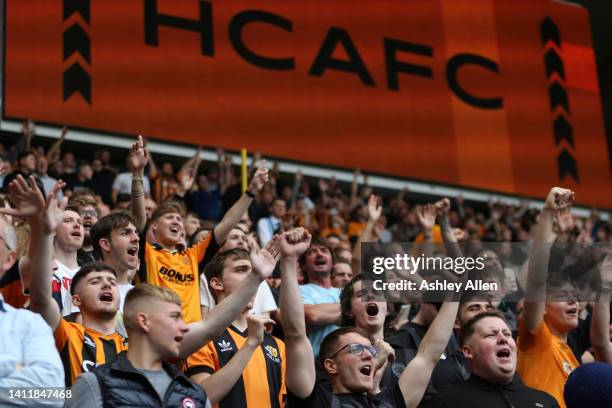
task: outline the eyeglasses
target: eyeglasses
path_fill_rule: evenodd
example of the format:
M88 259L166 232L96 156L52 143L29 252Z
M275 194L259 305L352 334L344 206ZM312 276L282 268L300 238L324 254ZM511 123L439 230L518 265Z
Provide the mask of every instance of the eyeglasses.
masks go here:
M97 218L97 212L94 210L84 210L80 212L79 211L79 215L84 218L86 217Z
M361 356L366 349L374 358L378 355L378 347L371 345L366 345L355 343L348 343L327 358L333 358L346 348L348 348L349 353L357 356Z

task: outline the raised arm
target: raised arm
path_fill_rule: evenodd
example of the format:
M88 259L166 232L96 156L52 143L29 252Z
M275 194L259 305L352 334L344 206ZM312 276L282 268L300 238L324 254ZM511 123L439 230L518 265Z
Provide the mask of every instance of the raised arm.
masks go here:
M136 227L139 232L143 231L146 225L145 195L144 186L144 170L149 159L149 153L143 141L143 137L139 135L137 140L133 145L130 151L129 158L132 170L131 206L132 215L136 223Z
M245 343L223 368L213 374L203 373L192 375L190 379L199 384L204 388L209 399L213 405L219 402L232 389L246 367L251 357L263 341L265 325L275 323L269 317L260 315L250 315L247 317L248 327L248 337Z
M220 303L207 314L206 319L188 325L190 330L185 336L181 345L180 355L183 359L199 349L207 343L213 338L221 334L245 309L248 303L255 295L259 286L263 280L270 277L276 265L276 257L278 256L279 248L274 246L271 253L266 248L262 249L251 247L250 255L252 268L252 272L248 275L234 292Z
M404 370L399 379L398 384L402 393L407 408L417 407L421 400L424 394L432 372L449 341L457 314L459 305L459 302L444 302L436 317L428 329L426 334L419 346L417 354Z
M50 166L54 162L59 158L61 146L66 138L68 131L68 127L64 126L61 131L60 138L56 140L46 154L46 158Z
M440 200L434 204L437 214L442 236L448 255L455 258L463 256L460 248L456 237L450 225L448 217L450 209L450 199L446 198Z
M222 244L226 239L229 233L237 224L247 210L253 200L249 194L253 196L257 194L263 187L268 180L268 168L261 166L255 173L247 189L248 194L244 193L240 198L227 212L223 218L213 231L215 240L218 244Z
M188 161L184 163L179 172L179 174L186 173L184 174L189 174L195 179L197 175L198 170L201 160L200 154L201 154L202 147L199 145L196 150L196 152L193 157L188 160Z
M281 235L281 256L280 265L282 281L280 297L280 308L282 312L282 325L285 336L287 365L286 376L286 387L293 394L299 398L305 398L312 393L315 383L315 371L313 350L306 334L304 310L298 285L297 270L298 257L309 248L311 238L310 234L302 228L298 228L291 231L286 232Z
M601 294L599 299L594 305L590 332L591 342L595 355L595 359L612 365L612 344L609 333L610 315L610 303L612 299L612 253L610 251L600 266L601 282Z
M529 257L528 272L525 293L525 303L523 313L523 325L529 332L534 333L539 329L544 316L547 274L551 247L557 237L553 230L553 226L556 213L560 211L569 211L573 200L573 192L564 188L553 187L549 193L535 228L532 247Z
M361 246L362 242L373 242L377 240L373 233L375 227L382 214L382 206L378 203L380 198L373 194L368 198L368 220L353 249L351 265L354 275L361 273Z
M149 152L149 158L148 165L149 163L148 175L150 180L153 181L159 177L159 170L154 159L153 155ZM146 140L143 139L143 141L146 145Z
M37 186L34 177L30 176L27 181L20 175L9 184L9 189L11 196L17 205L16 209L1 208L0 212L11 215L28 218L31 228L31 241L34 245L30 247L31 272L30 291L30 307L33 312L41 314L45 321L55 330L60 322L61 316L59 308L52 296L51 282L52 278L53 242L54 231L62 220L64 207L68 198L64 198L58 208L57 194L64 186L64 182L58 182L52 189L46 202L42 193Z
M436 206L432 204L427 204L422 206L421 210L417 212L418 221L421 227L422 232L424 236L424 243L421 247L422 252L425 257L429 257L433 255L433 228L435 224L436 218Z

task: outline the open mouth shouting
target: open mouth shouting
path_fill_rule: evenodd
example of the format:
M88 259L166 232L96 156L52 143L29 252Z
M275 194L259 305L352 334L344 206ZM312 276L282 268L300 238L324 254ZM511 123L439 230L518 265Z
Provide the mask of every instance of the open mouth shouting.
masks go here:
M127 249L127 254L132 257L136 257L138 253L138 246L132 246Z
M501 361L502 362L512 362L512 353L510 349L510 348L505 347L497 351L496 355L497 359Z
M362 374L369 377L371 375L372 371L372 365L368 364L363 366L359 370L361 374Z
M100 301L105 303L112 304L113 300L113 296L112 292L104 292L100 295L99 299Z
M370 303L368 303L366 307L366 312L369 317L374 317L378 315L379 311L379 307L376 303L372 302Z
M577 306L573 306L567 309L566 310L566 315L571 318L577 318L578 314L578 310Z

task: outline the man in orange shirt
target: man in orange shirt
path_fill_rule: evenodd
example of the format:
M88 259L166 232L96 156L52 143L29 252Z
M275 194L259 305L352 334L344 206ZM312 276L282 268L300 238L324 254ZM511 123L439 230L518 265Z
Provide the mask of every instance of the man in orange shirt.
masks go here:
M244 194L228 211L220 222L206 238L188 248L181 248L181 233L184 229L184 211L181 204L175 201L168 201L160 205L153 213L150 222L155 241L152 245L143 238L146 230L145 197L142 183L145 167L149 158L149 154L140 135L132 148L129 159L132 170L132 212L138 227L142 234L140 250L141 267L136 277L136 282L144 282L172 289L178 294L182 301L183 317L187 323L199 321L203 318L200 306L199 265L207 251L216 252L226 239L230 231L234 228L248 208L256 194L268 180L268 169L264 167L258 169ZM193 182L193 177L189 177L182 187L186 192Z
M579 363L567 343L568 333L578 327L578 304L573 294L574 289L570 284L565 282L559 287L548 289L564 295L565 301L544 301L547 288L547 277L551 247L558 237L553 226L560 216L570 211L574 193L566 189L555 187L550 192L546 200L535 231L530 257L524 309L519 325L518 347L519 351L517 372L521 377L525 385L544 391L554 396L561 407L566 408L563 396L564 384L572 370L578 367ZM599 338L604 331L594 323L600 320L594 313L591 331L591 341L595 344L600 344L605 341Z

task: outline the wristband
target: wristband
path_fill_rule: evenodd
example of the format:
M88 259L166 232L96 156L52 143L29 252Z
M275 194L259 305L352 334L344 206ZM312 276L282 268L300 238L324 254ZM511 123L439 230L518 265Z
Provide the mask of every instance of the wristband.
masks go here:
M247 188L244 193L249 197L252 199L256 198L255 197L255 194L250 191Z

